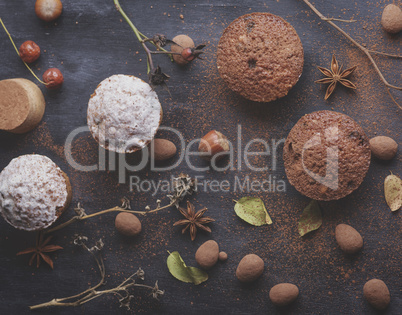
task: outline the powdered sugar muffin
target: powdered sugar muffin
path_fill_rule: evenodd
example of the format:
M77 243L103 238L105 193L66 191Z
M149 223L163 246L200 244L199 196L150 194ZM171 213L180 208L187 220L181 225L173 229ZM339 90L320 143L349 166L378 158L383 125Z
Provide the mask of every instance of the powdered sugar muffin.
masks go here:
M130 153L141 149L148 145L154 137L162 119L162 109L156 93L147 83L136 77L127 75L113 75L100 83L91 97L89 101L87 115L87 122L92 135L99 143L103 148L120 153Z
M0 174L0 211L5 220L15 228L28 231L32 231L44 229L48 227L57 220L57 219L68 206L71 200L72 192L70 182L67 176L52 160L45 156L32 154L34 155L23 155L12 160L3 170Z

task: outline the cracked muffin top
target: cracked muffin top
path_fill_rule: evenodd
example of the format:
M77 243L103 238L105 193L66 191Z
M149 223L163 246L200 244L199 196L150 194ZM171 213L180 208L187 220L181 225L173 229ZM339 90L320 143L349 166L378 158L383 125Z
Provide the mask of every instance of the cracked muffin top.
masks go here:
M283 155L286 173L289 181L299 192L314 200L334 200L342 198L358 188L362 182L369 168L371 155L368 138L361 127L347 115L326 110L311 113L302 117L291 130L284 145Z
M304 60L304 56L302 44L294 28L287 22L280 17L269 13L251 13L240 17L233 21L224 31L219 41L217 55L217 64L220 75L230 89L248 99L253 101L264 102L269 102L287 95L289 91L297 82L302 73Z

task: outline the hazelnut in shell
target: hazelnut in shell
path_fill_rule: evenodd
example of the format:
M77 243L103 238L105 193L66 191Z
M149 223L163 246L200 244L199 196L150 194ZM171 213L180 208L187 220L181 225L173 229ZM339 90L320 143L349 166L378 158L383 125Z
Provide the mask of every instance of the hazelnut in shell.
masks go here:
M47 23L56 19L61 15L63 6L62 7L62 2L59 0L37 0L35 4L35 12L38 17L39 18Z
M141 231L142 228L141 223L137 216L131 213L125 212L120 212L116 217L115 222L115 226L118 232L124 235L129 237L138 235Z
M201 154L199 155L204 159L210 161L214 157L217 161L227 155L230 149L229 141L226 136L224 136L221 132L214 130L209 132L201 139L198 150Z

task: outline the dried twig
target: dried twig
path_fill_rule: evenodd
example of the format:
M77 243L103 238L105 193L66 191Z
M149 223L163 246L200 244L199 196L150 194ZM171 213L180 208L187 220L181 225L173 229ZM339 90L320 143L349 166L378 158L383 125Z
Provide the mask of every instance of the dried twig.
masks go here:
M122 202L121 206L118 206L104 210L99 211L91 214L87 214L84 208L81 207L80 202L74 209L77 215L73 217L69 220L65 222L47 229L42 233L47 234L59 230L77 221L85 220L96 216L111 212L125 212L144 215L151 213L157 212L164 209L174 206L179 207L179 202L189 195L190 195L197 190L197 184L196 180L185 174L180 173L178 177L173 178L171 194L167 195L170 201L167 205L161 206L161 201L157 200L157 205L155 209L152 209L148 206L145 207L145 211L139 211L131 210L130 202L126 197L122 198Z
M384 84L386 88L388 93L396 105L402 110L402 106L395 100L389 89L402 90L402 87L396 86L389 83L384 77L371 55L373 53L395 58L402 58L402 56L398 55L393 55L385 53L367 49L360 44L355 40L347 33L340 27L332 21L345 21L343 20L326 18L321 12L317 10L315 6L311 4L309 0L303 0L304 3L308 5L313 12L322 20L328 23L343 35L350 41L366 55L372 64L375 70ZM347 22L351 22L351 20Z
M153 287L147 285L136 283L134 279L138 278L144 280L144 272L140 267L136 273L135 273L126 279L119 285L113 288L105 290L99 290L97 289L105 283L105 277L106 273L101 251L104 245L101 239L92 247L89 249L85 243L88 239L88 237L76 235L74 242L75 245L81 246L91 254L94 258L100 271L101 279L96 285L78 294L72 296L61 298L55 298L48 302L47 302L32 306L29 307L32 310L56 306L72 306L74 307L82 305L105 294L112 294L118 297L120 303L120 307L126 307L130 310L130 301L134 296L129 293L128 289L131 287L143 287L151 290L151 295L156 299L164 294L164 291L159 289L157 281Z

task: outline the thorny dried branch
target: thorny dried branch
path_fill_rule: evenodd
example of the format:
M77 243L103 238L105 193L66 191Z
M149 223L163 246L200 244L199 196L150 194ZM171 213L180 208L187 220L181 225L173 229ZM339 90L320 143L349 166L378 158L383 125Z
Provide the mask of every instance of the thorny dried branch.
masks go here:
M164 290L159 289L157 280L154 286L150 286L138 283L136 283L136 278L144 280L144 271L140 268L133 274L126 279L117 286L113 288L105 290L98 290L99 287L105 284L105 278L106 272L101 252L104 246L102 239L98 240L94 246L89 248L86 244L88 240L87 236L75 235L74 242L75 245L83 247L87 251L94 257L100 272L101 278L98 284L82 292L72 296L61 298L55 298L47 302L32 306L29 307L32 310L56 306L72 306L74 307L82 305L105 294L112 294L118 297L120 303L120 307L126 307L130 310L130 300L135 297L127 290L131 287L143 287L150 290L153 298L157 299L164 294Z
M171 194L167 195L170 201L167 205L161 207L161 201L157 199L157 207L151 210L150 206L146 206L144 211L139 211L131 210L130 201L124 196L121 201L122 202L121 206L118 206L90 214L87 214L84 208L82 208L80 202L74 209L77 215L73 217L69 220L54 227L44 230L43 234L47 234L61 229L77 221L85 220L96 216L111 212L128 212L130 213L144 215L155 212L174 206L177 208L179 207L179 203L187 196L192 194L197 191L197 184L196 180L190 177L189 175L181 173L177 178L173 178L172 185L172 189Z
M376 51L367 49L360 44L355 40L347 33L343 29L332 21L340 21L344 22L343 20L327 18L321 12L316 9L316 7L307 0L301 0L306 4L307 4L314 13L322 20L326 22L338 31L350 41L367 56L381 80L384 84L386 88L388 93L392 99L395 104L402 110L402 106L396 101L389 89L402 90L402 87L396 86L391 84L386 80L381 71L378 67L371 54L378 54L390 57L397 58L402 58L402 56L398 55L394 55Z

